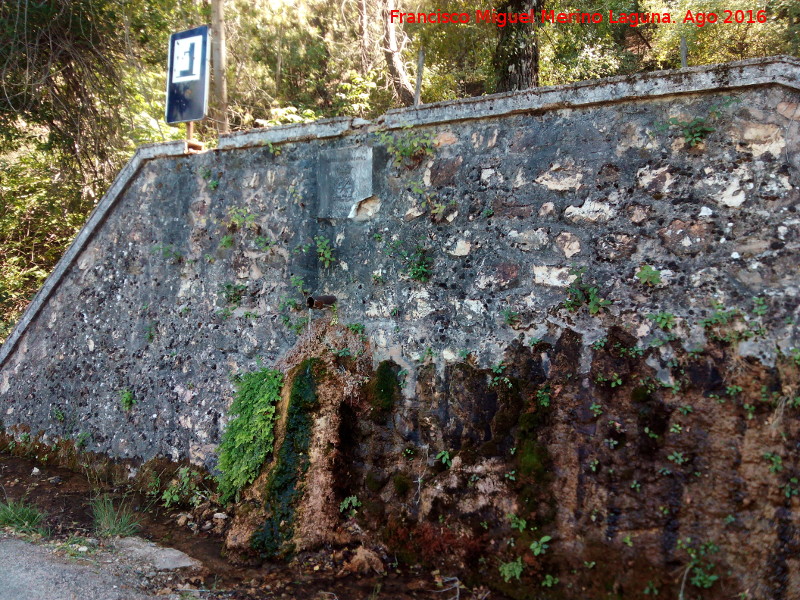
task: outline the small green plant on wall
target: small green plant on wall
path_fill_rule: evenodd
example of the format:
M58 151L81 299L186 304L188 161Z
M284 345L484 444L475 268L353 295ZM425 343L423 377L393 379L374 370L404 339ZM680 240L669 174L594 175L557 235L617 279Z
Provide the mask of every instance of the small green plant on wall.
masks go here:
M428 254L428 250L421 246L417 246L413 252L407 257L406 273L412 279L424 283L430 280L433 273L432 269L433 265L433 261Z
M235 307L239 307L241 305L243 297L247 289L247 285L227 282L220 286L219 292L226 303Z
M201 170L201 175L208 183L209 189L216 190L220 183L219 177L215 177L211 169L206 167Z
M269 153L274 157L280 156L282 152L279 146L268 141L263 141L261 145L266 148Z
M445 450L441 450L436 456L436 460L440 461L445 468L450 468L452 465L452 460L449 451Z
M314 240L316 244L317 254L320 263L326 268L330 268L330 266L336 262L336 258L333 255L333 248L330 241L326 238L321 236L315 236Z
M661 279L660 272L649 265L643 265L635 275L639 279L640 283L650 286L654 286L661 283Z
M137 401L134 396L132 391L127 388L123 388L119 393L120 406L125 412L129 411L136 405Z
M662 311L658 313L648 315L647 318L652 321L662 329L666 331L671 330L675 325L675 315L671 313Z
M490 386L495 387L502 385L510 389L513 385L509 377L504 374L507 367L502 361L491 367L491 370L493 374L490 380Z
M519 580L523 572L524 568L521 557L519 557L514 561L499 564L499 569L501 577L503 578L505 582L509 583L513 577Z
M696 116L688 120L683 120L676 117L669 118L665 123L656 123L656 129L660 131L677 131L689 147L694 147L704 142L707 137L716 130L710 124L722 115L722 110L736 103L742 102L739 98L727 97L720 103L713 105L705 116Z
M707 119L703 117L696 117L688 121L683 121L675 117L668 119L668 124L672 127L678 129L688 145L692 147L696 146L703 142L707 136L715 131L715 128L709 126Z
M545 554L549 547L548 542L552 540L551 536L544 535L538 541L534 540L530 545L530 548L536 557L537 556Z
M514 326L519 322L520 318L519 312L515 311L510 308L508 308L501 311L501 314L506 325L510 326Z
M91 434L87 432L80 432L76 438L75 442L75 446L79 449L85 448L88 444L91 438Z
M256 215L252 214L246 208L240 207L230 207L228 210L228 227L231 229L247 229L255 226Z
M587 284L584 280L584 276L586 271L586 267L577 268L573 267L570 272L574 279L567 291L567 297L563 304L564 307L573 312L578 310L583 304L587 305L588 310L591 315L595 315L612 304L610 300L602 298L598 295L598 287Z
M53 419L59 422L64 422L66 418L64 411L58 406L54 406L51 410L51 415Z
M357 497L358 496L353 495L345 498L340 504L339 509L341 513L345 513L350 519L354 518L357 513L357 510L362 504Z

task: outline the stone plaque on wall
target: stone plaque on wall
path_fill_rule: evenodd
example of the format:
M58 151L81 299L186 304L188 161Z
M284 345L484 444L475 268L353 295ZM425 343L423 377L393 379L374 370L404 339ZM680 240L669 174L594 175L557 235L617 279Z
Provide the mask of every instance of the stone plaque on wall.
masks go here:
M317 180L319 201L318 206L318 218L347 218L355 204L372 196L372 147L347 147L321 151L318 159Z

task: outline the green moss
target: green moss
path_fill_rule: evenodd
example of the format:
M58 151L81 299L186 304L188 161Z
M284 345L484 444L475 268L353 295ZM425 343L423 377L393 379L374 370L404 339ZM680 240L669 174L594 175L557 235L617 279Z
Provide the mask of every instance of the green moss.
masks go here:
M517 450L520 472L522 475L529 476L538 481L544 479L548 471L550 461L546 446L532 439L525 439L520 442Z
M286 429L285 436L277 455L276 463L271 472L266 485L265 506L270 516L262 528L254 534L252 541L253 547L260 550L268 557L280 557L291 553L293 549L289 543L294 534L294 521L296 504L301 494L298 484L309 465L308 450L311 439L311 429L313 421L311 413L317 406L317 400L314 369L319 359L308 359L301 364L292 383L286 421Z
M411 478L406 474L401 472L394 475L392 481L396 494L401 497L405 497L411 488L412 482Z
M393 410L396 403L400 397L401 391L400 383L397 375L398 367L393 361L382 361L377 368L375 375L370 385L370 394L371 418L377 423L385 422Z
M537 410L532 412L527 412L520 415L518 420L519 426L519 432L521 436L535 436L537 430L541 428L544 424L546 415L546 411L538 407Z
M385 517L386 505L382 501L366 499L362 502L361 513L366 518L372 521L376 520L380 521Z
M366 474L365 485L370 492L377 493L382 489L385 484L385 479L379 477L371 471Z
M632 390L631 395L631 401L639 403L646 403L652 401L652 397L648 389L640 386Z
M219 477L219 489L222 501L226 502L236 496L243 487L253 482L260 472L264 462L273 449L274 437L273 428L276 416L275 412L282 388L283 376L278 370L263 369L259 371L239 376L236 381L237 393L230 410L230 415L235 415L226 428L221 440L219 452L219 468L222 473Z

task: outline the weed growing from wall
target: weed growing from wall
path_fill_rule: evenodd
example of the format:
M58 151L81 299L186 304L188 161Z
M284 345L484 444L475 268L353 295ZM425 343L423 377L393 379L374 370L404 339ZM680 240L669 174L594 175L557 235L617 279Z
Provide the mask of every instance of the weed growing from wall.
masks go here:
M333 248L329 240L322 236L315 236L314 239L316 245L318 260L325 268L330 268L330 266L336 262L336 258L333 255Z
M223 502L229 501L238 494L243 487L253 482L258 475L266 458L273 449L275 414L283 382L283 376L278 370L263 369L253 373L242 374L236 378L237 393L229 411L234 417L228 424L223 434L219 449L219 469L223 472L219 477L219 491Z
M605 308L609 306L612 302L599 296L597 287L588 285L584 280L584 275L587 267L572 268L569 273L575 277L567 292L567 297L563 304L564 307L571 311L576 311L584 304L586 304L590 314L595 315Z
M413 252L406 257L406 273L411 279L425 283L430 280L432 273L433 262L428 254L428 250L421 246L417 246Z
M292 385L286 421L286 433L277 455L276 463L271 472L266 487L266 506L269 516L262 529L254 534L252 541L253 547L260 550L268 557L284 556L292 552L292 548L287 544L293 536L295 511L295 505L301 494L297 484L309 466L308 450L311 439L311 429L313 421L311 412L317 405L317 400L314 369L319 359L309 359L300 364Z
M688 146L694 147L704 142L707 137L716 130L711 124L722 115L722 111L733 104L742 102L739 98L731 97L725 97L722 102L714 105L709 109L707 115L697 116L685 121L675 117L670 118L665 122L656 123L655 127L657 131L663 132L667 131L676 132L683 138Z
M499 568L500 574L504 581L508 583L513 578L519 580L524 570L524 566L522 561L522 557L518 557L515 561L508 562L499 564Z
M244 295L247 290L247 286L243 284L239 284L227 282L220 286L220 292L226 303L230 304L237 307L240 306Z
M661 272L646 264L641 266L641 267L635 276L639 279L640 283L650 286L655 286L661 283Z
M228 228L231 230L241 230L255 227L255 222L256 216L244 207L230 207L228 210Z

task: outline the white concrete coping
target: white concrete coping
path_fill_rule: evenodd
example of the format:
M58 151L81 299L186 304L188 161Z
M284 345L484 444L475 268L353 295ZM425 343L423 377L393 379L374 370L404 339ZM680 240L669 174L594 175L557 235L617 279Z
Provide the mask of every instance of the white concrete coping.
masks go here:
M370 124L370 121L353 117L336 117L305 123L282 125L273 127L244 130L221 135L219 139L218 149L233 149L294 141L301 141L339 137L359 127Z
M47 301L63 277L85 247L97 228L101 225L129 184L136 176L141 166L146 162L155 158L184 155L187 151L185 141L149 144L139 147L126 165L122 168L85 223L25 311L12 332L0 348L0 366L2 366L27 328Z
M650 72L500 94L455 100L391 110L373 122L357 118L341 117L313 122L247 130L220 136L218 148L228 150L263 145L331 138L369 131L495 118L513 114L537 112L650 99L660 97L739 89L757 86L779 85L800 91L800 60L786 55L721 64L700 66L677 70Z
M709 65L677 70L651 72L576 83L562 86L546 87L481 97L449 101L412 108L390 110L376 122L387 129L498 117L518 113L538 112L651 99L659 97L731 90L757 86L780 85L800 91L800 60L785 55L714 65Z

